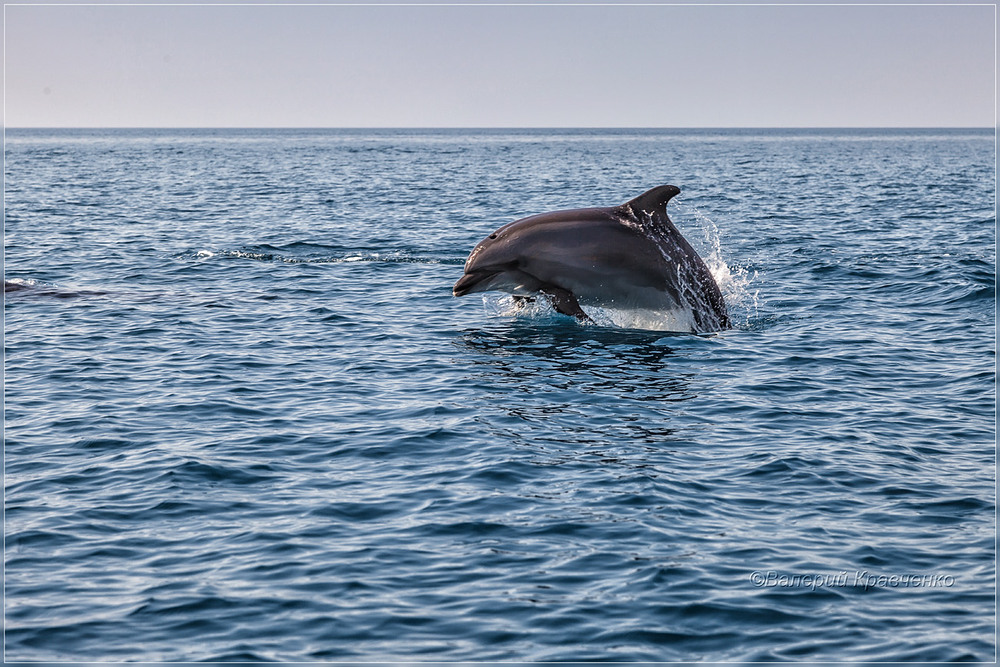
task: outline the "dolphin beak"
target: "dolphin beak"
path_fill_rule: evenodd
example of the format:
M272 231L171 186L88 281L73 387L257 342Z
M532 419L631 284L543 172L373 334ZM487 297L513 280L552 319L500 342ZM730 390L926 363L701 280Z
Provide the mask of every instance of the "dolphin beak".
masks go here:
M475 291L483 291L475 289L494 274L480 271L474 271L476 272L466 273L457 281L453 287L453 296L459 297Z

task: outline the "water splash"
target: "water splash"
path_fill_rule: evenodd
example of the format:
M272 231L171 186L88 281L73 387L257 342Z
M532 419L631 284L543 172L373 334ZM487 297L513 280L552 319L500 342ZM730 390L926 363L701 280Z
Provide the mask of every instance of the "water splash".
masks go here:
M638 329L654 331L673 332L673 333L694 331L698 329L691 311L685 308L670 310L641 309L625 310L606 307L584 307L585 312L599 325L625 329Z
M484 310L487 317L521 317L533 319L551 316L557 314L545 298L519 299L510 294L498 292L484 292L482 296Z
M15 278L8 279L5 279L5 293L8 292L18 291L31 288L37 286L39 282L33 279Z
M759 290L756 286L758 272L736 263L731 264L725 260L722 248L722 236L717 225L706 213L691 205L679 205L678 208L684 215L693 217L693 221L701 233L702 239L691 238L720 289L735 327L744 328L759 316Z
M594 322L579 322L583 326L597 326L622 329L636 329L653 331L676 332L693 330L695 326L691 313L683 309L664 311L648 309L619 309L608 307L581 305L582 309ZM487 317L535 319L561 318L568 317L557 313L545 297L541 296L530 299L519 299L510 294L497 292L482 293L484 310Z

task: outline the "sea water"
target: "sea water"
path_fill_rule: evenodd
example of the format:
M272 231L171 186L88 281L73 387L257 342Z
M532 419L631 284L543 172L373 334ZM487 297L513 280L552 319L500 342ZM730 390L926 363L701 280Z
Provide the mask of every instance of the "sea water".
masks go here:
M798 131L470 130L7 130L5 145L5 277L20 289L5 294L5 656L7 660L924 660L992 660L995 656L995 142L993 130ZM520 217L556 209L616 205L662 183L682 188L669 213L720 281L736 328L712 335L674 335L610 316L585 325L541 305L514 311L498 295L451 297L468 251L492 230Z

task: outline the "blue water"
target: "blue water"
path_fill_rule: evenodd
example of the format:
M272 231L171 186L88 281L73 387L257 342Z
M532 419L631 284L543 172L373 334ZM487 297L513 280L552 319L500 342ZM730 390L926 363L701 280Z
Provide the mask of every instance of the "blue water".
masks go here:
M992 660L995 655L995 145L993 131L71 131L6 131L5 278L21 288L5 294L5 658L31 660ZM513 314L500 295L450 296L469 249L494 229L519 217L555 209L615 205L666 182L683 189L668 208L677 226L711 264L737 327L705 337L579 322L540 306Z

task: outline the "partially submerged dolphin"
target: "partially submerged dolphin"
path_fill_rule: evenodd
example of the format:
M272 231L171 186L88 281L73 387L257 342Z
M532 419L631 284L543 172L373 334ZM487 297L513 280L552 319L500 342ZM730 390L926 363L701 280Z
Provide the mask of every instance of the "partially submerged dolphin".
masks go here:
M544 294L557 312L589 321L581 305L670 313L677 329L695 333L716 331L732 327L723 297L706 264L671 222L666 212L667 202L681 191L673 185L661 185L623 204L615 207L558 211L531 216L501 227L473 249L465 265L464 274L453 287L454 296L493 290L511 293L517 298Z

